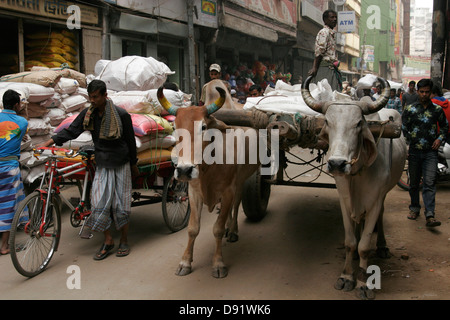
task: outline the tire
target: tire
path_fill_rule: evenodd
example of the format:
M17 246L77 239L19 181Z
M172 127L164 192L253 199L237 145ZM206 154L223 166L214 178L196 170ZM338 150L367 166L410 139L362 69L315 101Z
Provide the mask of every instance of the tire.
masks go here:
M59 207L54 199L49 206L49 210L51 214L50 222L41 227L41 220L44 202L41 199L41 193L38 191L34 191L27 196L20 204L13 219L10 235L10 253L13 264L17 271L22 275L26 277L33 277L45 270L58 246L61 233L61 223ZM28 222L22 221L28 210L29 218Z
M248 219L252 221L257 222L261 220L266 216L267 212L267 208L270 196L271 190L271 185L265 181L265 177L261 175L260 170L257 170L253 175L246 180L243 191L242 198L242 204L244 213Z
M181 182L175 179L172 173L164 182L162 198L162 212L164 220L167 226L172 232L176 232L186 227L188 223L190 214L190 207L188 195L188 182Z

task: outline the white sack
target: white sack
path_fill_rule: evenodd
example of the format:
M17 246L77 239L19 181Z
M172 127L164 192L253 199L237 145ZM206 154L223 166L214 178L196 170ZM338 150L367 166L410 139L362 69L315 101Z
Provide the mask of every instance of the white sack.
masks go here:
M118 91L125 91L138 90L142 91L159 88L166 80L168 75L174 74L176 72L171 71L168 66L151 57L129 56L125 56L113 61L107 60L99 60L95 66L95 78L102 80L106 83L108 89Z
M77 111L84 107L85 105L88 101L85 97L84 95L79 94L75 94L63 99L61 104L60 107L62 109L67 113Z

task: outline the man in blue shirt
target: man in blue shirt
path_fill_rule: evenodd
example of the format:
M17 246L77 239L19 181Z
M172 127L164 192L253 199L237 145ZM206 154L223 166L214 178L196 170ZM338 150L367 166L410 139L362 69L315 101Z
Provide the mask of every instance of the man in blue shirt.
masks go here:
M18 205L25 197L24 190L19 167L20 151L21 142L27 131L28 121L24 118L16 114L16 110L18 110L20 105L20 96L16 91L8 90L3 95L3 103L4 109L0 114L0 232L2 235L2 243L0 251L1 255L10 253L8 241L13 218Z
M409 208L410 212L407 219L415 220L418 218L421 208L419 200L419 189L421 178L423 178L423 184L422 195L425 208L426 226L431 227L439 226L441 222L435 219L436 172L438 161L438 149L444 141L448 131L449 125L444 112L442 108L431 101L431 91L433 87L433 82L429 79L422 79L417 83L418 93L418 101L406 106L402 114L402 130L407 142L409 146L408 159L408 167L410 178L410 188L409 192L411 201Z
M394 109L398 111L401 115L402 113L402 106L400 98L399 99L396 95L396 89L391 89L390 92L390 97L386 106L386 108L390 109Z

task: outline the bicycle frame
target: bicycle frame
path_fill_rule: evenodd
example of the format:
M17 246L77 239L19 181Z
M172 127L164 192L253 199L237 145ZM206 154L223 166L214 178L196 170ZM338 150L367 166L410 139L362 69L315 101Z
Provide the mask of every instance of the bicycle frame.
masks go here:
M37 189L41 195L41 199L44 203L45 210L42 214L42 221L41 226L45 226L47 218L47 214L53 195L59 195L62 200L68 205L72 212L71 218L71 222L74 227L79 225L86 217L90 215L90 210L85 210L88 182L92 181L94 169L92 162L89 156L84 156L82 160L69 165L59 168L57 164L62 164L66 161L71 162L71 158L75 158L79 153L73 155L73 151L59 148L41 148L41 153L46 150L50 150L51 154L48 161L46 162L45 169L39 188ZM79 204L75 207L61 195L61 185L70 184L63 180L74 176L79 179L84 179L83 187L81 197ZM59 155L54 152L57 151L63 151L66 155ZM76 226L74 220L75 218L78 223ZM81 228L80 235L83 230L83 228ZM45 185L47 181L47 187Z

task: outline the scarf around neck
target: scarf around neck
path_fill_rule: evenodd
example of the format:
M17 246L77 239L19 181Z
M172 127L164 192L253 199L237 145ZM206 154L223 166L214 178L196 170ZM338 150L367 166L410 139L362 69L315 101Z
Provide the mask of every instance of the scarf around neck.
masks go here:
M121 138L123 132L121 119L116 109L113 105L111 100L107 98L105 109L103 116L101 120L101 125L99 139L114 140ZM91 105L86 113L84 118L83 125L84 129L92 131L94 129L93 112L97 108Z

